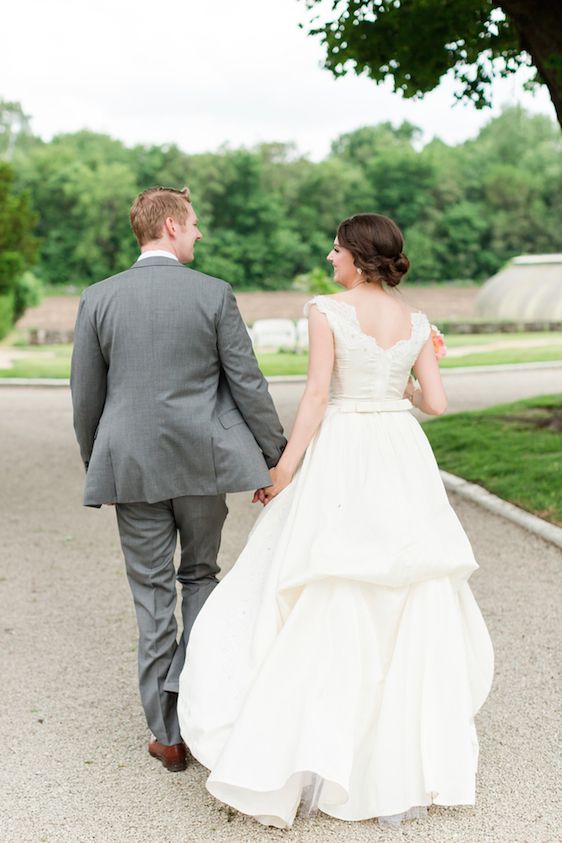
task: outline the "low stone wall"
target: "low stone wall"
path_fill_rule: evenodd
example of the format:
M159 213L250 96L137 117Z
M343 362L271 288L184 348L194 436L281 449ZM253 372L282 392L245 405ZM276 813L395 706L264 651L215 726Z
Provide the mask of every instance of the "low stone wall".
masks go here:
M503 333L508 334L524 332L562 332L562 322L461 322L436 319L435 322L437 326L444 334L454 335L491 334ZM29 344L36 346L73 343L73 331L69 330L29 329Z
M562 321L544 321L522 322L511 320L496 321L476 316L474 306L479 287L458 287L443 284L429 287L406 286L399 294L409 306L422 311L446 334L470 334L562 331ZM28 332L29 342L34 345L46 345L72 342L74 325L79 301L79 296L46 297L39 306L28 309L17 324L18 329ZM304 304L311 298L311 294L292 291L271 292L238 292L236 295L243 319L249 326L258 319L269 318L287 318L295 321L302 317Z
M562 332L562 322L547 322L543 321L531 322L501 321L457 321L436 319L435 321L440 330L445 334L456 334L460 335L505 333L508 334L524 332Z
M35 346L73 343L74 330L62 330L40 329L29 329L29 344Z

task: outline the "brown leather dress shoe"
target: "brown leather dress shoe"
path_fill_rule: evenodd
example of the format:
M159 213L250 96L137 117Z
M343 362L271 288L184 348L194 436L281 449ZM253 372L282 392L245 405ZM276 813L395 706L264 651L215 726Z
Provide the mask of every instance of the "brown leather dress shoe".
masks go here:
M186 748L183 743L172 745L165 745L159 742L152 735L148 745L148 751L151 756L159 760L168 771L175 772L186 770L187 765Z

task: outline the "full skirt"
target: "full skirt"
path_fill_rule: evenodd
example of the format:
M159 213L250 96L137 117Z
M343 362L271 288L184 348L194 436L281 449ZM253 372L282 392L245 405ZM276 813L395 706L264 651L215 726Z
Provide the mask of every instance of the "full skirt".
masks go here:
M208 599L194 625L181 678L178 710L182 734L191 752L210 772L206 786L215 797L266 824L288 828L302 805L345 820L405 815L416 806L474 804L478 751L474 716L490 691L493 669L493 652L486 626L466 580L477 567L468 539L448 501L430 445L417 421L408 413L346 413L330 408L292 483L262 511L239 559Z

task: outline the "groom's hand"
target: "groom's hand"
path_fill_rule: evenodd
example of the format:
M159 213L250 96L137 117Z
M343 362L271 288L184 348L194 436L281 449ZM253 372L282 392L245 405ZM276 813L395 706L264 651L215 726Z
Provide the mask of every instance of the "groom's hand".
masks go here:
M272 485L264 489L264 496L265 498L264 505L266 505L292 482L292 474L289 473L279 464L270 470L270 474L272 481Z

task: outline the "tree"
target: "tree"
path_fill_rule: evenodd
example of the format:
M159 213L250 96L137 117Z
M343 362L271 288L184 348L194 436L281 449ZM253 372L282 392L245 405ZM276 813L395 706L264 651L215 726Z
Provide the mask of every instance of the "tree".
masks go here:
M330 250L338 224L352 213L368 210L373 207L372 189L361 168L336 155L331 155L328 159L312 166L303 176L293 205L289 207L290 218L296 220L304 241L311 245L311 253L319 264L324 266L326 255Z
M203 239L197 250L194 267L226 279L238 288L284 289L288 287L295 274L304 271L309 250L301 237L296 224L288 215L280 184L275 186L266 149L256 151L244 150L224 150L220 153L192 157L186 180L193 190L194 202L201 221Z
M394 219L402 227L413 225L423 219L432 208L433 194L437 179L433 166L411 148L402 150L388 150L370 162L366 168L367 176L373 187L373 194L377 211Z
M14 188L14 174L12 169L6 162L0 162L0 336L4 335L10 328L16 314L15 288L18 280L26 268L34 262L37 250L37 242L32 233L36 220L28 195L16 192Z
M33 229L37 218L31 207L29 195L14 192L14 176L12 168L6 163L0 162L0 291L9 290L13 279L35 261L37 242L33 234Z
M88 284L125 269L134 261L137 251L128 220L128 210L137 190L135 174L127 163L130 152L123 144L109 137L88 132L57 136L52 142L33 148L28 155L16 155L18 185L30 191L40 218L36 231L42 241L38 271L43 281L53 283Z
M186 171L189 167L190 157L179 149L174 143L170 145L145 147L141 145L134 147L128 155L129 164L135 171L140 191L155 186L167 186L182 188L186 185L192 187L186 177Z
M557 0L334 0L332 7L335 17L320 23L318 14L312 17L310 34L320 36L327 49L326 67L336 76L345 74L351 65L357 74L365 73L378 83L391 77L395 88L408 97L419 97L435 88L446 73L451 70L459 85L457 98L469 98L479 109L490 104L490 84L494 76L508 76L522 66L535 66L535 75L530 84L544 83L548 88L559 122L562 127L562 4ZM322 0L305 0L309 11L322 4Z
M190 156L174 145L127 147L115 138L86 131L61 135L46 143L30 134L19 118L20 106L4 108L0 102L0 127L15 125L15 135L4 135L4 151L11 149L9 189L0 175L0 252L0 274L15 279L4 296L4 313L12 320L15 306L29 304L30 275L23 272L24 263L6 243L34 235L42 241L36 275L41 282L86 285L128 267L139 253L128 222L130 205L137 192L155 184L190 187L203 235L193 267L225 279L239 289L288 289L295 276L323 269L339 222L353 213L374 211L391 215L405 231L406 251L412 262L409 281L485 278L517 253L562 251L562 133L549 117L528 115L522 108L509 108L485 125L476 138L451 147L437 139L422 147L418 128L410 124L365 126L335 138L328 158L317 163L300 156L290 144L264 143L253 149L224 149ZM14 237L19 201L28 217ZM28 201L17 197L32 195L36 221ZM34 249L28 241L28 262Z
M400 126L394 128L390 122L379 123L375 126L365 126L339 136L331 145L331 155L344 159L350 163L357 164L364 166L374 156L389 148L410 148L414 141L419 141L421 134L421 130L405 120Z
M30 122L29 116L24 113L20 104L16 102L11 102L0 100L0 158L8 161L12 159L17 145L26 144L32 137Z

